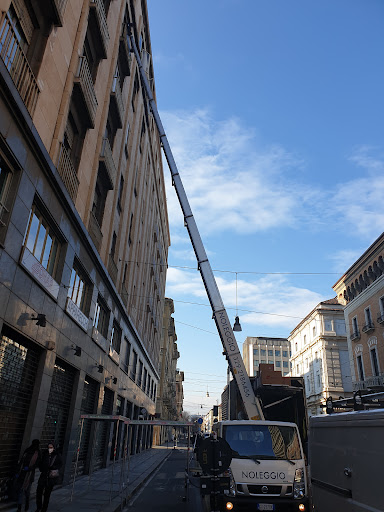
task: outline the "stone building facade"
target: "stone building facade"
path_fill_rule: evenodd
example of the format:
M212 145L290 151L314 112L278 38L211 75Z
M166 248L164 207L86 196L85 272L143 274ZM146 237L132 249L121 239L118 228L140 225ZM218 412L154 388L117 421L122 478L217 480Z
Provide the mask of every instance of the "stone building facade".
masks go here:
M291 376L304 376L308 414L310 416L324 413L323 406L329 396L337 400L340 396L349 397L352 393L352 381L349 369L347 339L344 318L343 306L334 298L320 303L293 329L288 338L291 345Z
M353 264L333 287L340 303L344 305L344 311L347 335L351 374L355 391L371 389L378 391L384 390L384 234L382 234Z
M159 138L143 92L136 63L130 54L127 27L131 24L155 95L146 0L13 0L0 3L0 410L0 500L7 499L7 484L20 454L33 438L39 438L43 446L52 439L59 445L64 461L62 480L67 483L73 476L80 414L120 414L135 419L139 416L154 417L159 371L167 253L170 242ZM79 458L78 473L86 473L91 463L94 470L109 464L114 430L107 424L97 427L86 422ZM129 446L132 453L151 445L150 427L135 429Z

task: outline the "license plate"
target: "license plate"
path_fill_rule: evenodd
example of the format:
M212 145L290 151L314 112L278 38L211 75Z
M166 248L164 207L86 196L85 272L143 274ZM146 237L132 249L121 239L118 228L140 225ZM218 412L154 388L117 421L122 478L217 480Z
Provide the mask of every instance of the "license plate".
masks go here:
M263 503L265 504L258 504L257 509L263 511L271 511L275 510L275 508L274 504L269 504Z

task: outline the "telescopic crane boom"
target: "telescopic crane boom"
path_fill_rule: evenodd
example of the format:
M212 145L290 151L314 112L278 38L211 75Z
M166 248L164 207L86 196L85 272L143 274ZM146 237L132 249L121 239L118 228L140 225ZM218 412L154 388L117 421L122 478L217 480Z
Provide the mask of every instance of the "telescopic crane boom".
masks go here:
M172 177L172 183L176 191L184 217L184 221L197 259L199 269L207 294L213 313L214 318L224 350L223 354L226 355L230 369L238 387L248 419L257 420L263 420L264 416L260 403L255 395L241 355L225 308L204 247L191 209L168 141L155 103L135 40L130 26L129 33L131 49L136 58L140 74L154 119L158 130L161 143Z

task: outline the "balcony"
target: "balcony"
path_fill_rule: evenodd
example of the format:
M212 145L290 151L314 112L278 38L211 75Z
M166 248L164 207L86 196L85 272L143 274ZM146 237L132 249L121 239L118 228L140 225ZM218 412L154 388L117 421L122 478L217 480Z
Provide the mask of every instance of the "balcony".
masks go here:
M356 332L352 332L350 336L350 340L353 341L358 340L360 339L360 335L359 331L354 331Z
M118 271L118 268L114 260L112 255L110 253L108 261L108 271L112 280L116 286L116 284Z
M375 388L384 388L384 374L382 373L381 375L368 377L362 381L358 381L353 383L353 387L354 391L361 390L365 390Z
M362 331L365 333L367 333L372 332L375 328L375 327L372 321L371 321L362 327Z
M122 32L120 39L119 54L120 62L121 66L120 67L122 73L124 77L130 75L131 59L130 45L127 26L124 22Z
M40 91L33 73L19 42L17 35L8 18L4 15L0 31L0 56L8 70L13 81L23 101L31 116L33 116Z
M97 50L99 54L102 59L106 59L109 41L109 35L107 21L103 1L101 0L90 0L90 18L89 20L91 29L96 30L98 35L94 38L95 42L98 46Z
M119 77L115 76L113 80L111 92L110 105L111 113L115 120L116 128L122 128L123 124L124 114L124 108L120 86Z
M101 228L99 225L97 220L92 211L91 210L88 227L88 231L96 248L99 252L101 247L103 235L102 236Z
M83 108L85 116L84 121L85 128L94 128L95 124L95 120L98 104L90 71L87 60L85 56L81 56L79 60L79 65L74 82L75 90L79 93L84 108Z
M79 180L75 169L72 163L68 149L67 149L62 142L57 166L58 173L59 173L64 184L67 189L70 196L75 203L77 195L79 184Z
M377 323L381 324L384 323L384 313L379 313L377 319Z
M109 188L111 191L114 187L116 179L116 175L117 173L112 154L112 152L108 138L103 138L102 145L100 153L100 162L103 166L106 172L106 176L108 180L109 184Z

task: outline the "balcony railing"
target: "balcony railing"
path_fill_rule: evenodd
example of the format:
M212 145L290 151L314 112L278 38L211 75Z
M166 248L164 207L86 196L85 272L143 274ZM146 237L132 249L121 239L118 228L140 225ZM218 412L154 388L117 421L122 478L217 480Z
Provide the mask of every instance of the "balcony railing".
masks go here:
M100 161L104 166L107 176L109 183L109 188L112 190L115 184L117 171L113 159L112 152L108 138L103 138L102 145L100 155Z
M379 313L377 318L377 322L380 324L384 323L384 313Z
M107 21L103 1L101 0L90 0L90 8L94 11L96 23L98 28L100 38L96 38L101 44L101 58L107 58L107 53L109 41L110 36L109 35Z
M130 45L127 26L124 22L122 32L120 39L120 47L119 52L120 50L121 71L123 74L123 76L130 76L131 58Z
M89 68L87 60L85 56L81 56L79 60L79 64L75 79L74 84L79 87L82 96L84 101L86 114L87 114L87 119L85 123L88 128L94 128L95 122L96 113L98 105L91 74Z
M108 263L108 271L113 282L116 284L118 271L118 268L114 260L112 255L110 253Z
M8 70L13 81L23 101L31 116L33 116L40 91L33 73L21 46L16 33L7 16L3 16L0 32L0 56Z
M119 76L115 76L113 80L111 91L111 107L113 111L113 115L115 116L117 122L116 124L118 128L122 128L123 124L124 112L124 107L122 97L119 80Z
M351 333L350 337L351 341L357 340L360 339L360 333L359 331L355 331Z
M100 252L102 241L103 236L99 225L97 220L92 211L91 210L88 227L88 231L95 245L96 249Z
M362 381L358 381L353 383L353 385L354 391L361 390L378 387L384 387L384 374L380 374L382 375L368 377Z
M75 169L72 163L68 149L67 149L62 142L57 166L57 169L60 175L64 184L68 191L73 201L75 202L77 195L79 184L79 180Z
M365 333L367 333L374 330L375 326L374 326L373 322L368 322L367 324L362 327L362 331Z

